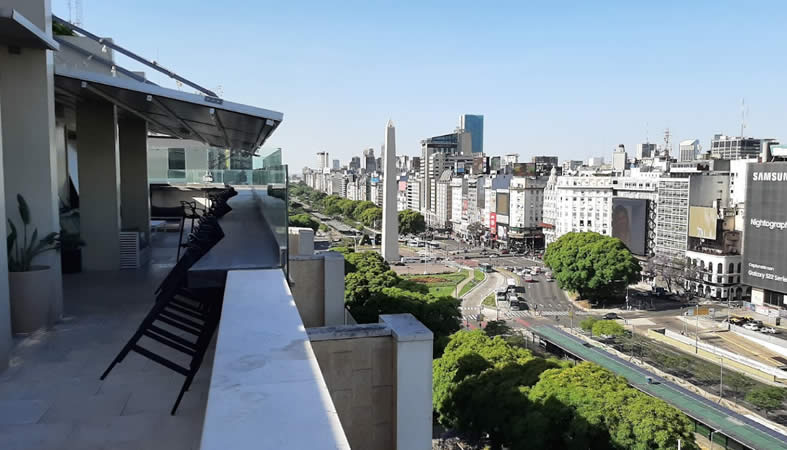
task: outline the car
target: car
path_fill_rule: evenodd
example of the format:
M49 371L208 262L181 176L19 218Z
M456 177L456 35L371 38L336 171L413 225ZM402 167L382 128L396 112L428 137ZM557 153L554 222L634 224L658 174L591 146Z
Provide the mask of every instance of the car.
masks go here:
M470 259L470 256L466 255L464 255L462 259L466 260Z
M602 317L603 319L604 320L617 320L622 318L617 314L613 312L611 312L606 314Z
M534 281L532 275L528 274L527 273L524 277L524 281L527 282L532 282Z
M767 326L763 326L765 327L761 327L759 331L763 333L770 334L776 334L777 332L777 330L775 328Z
M499 255L495 253L492 253L487 256L490 258L497 258Z
M509 250L505 249L504 249L499 253L506 255L510 253Z
M748 322L743 325L743 328L753 331L758 331L762 328L759 325L754 322Z

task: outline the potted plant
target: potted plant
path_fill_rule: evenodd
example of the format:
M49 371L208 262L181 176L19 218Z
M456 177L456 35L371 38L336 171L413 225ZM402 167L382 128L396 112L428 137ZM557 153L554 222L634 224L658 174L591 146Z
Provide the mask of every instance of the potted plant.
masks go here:
M21 233L10 219L8 219L9 232L7 239L9 278L9 287L12 329L14 333L30 333L50 324L50 316L54 316L52 303L53 297L51 267L43 265L33 265L34 259L41 254L58 248L58 233L51 232L39 240L37 228L29 235L28 230L31 220L29 207L23 197L18 193L17 197L19 214L22 221Z

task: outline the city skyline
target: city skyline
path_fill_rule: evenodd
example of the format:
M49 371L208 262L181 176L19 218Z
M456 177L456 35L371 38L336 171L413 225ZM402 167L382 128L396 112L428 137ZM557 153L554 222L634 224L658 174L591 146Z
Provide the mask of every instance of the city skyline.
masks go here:
M286 112L286 119L267 145L287 149L286 163L295 169L313 164L315 152L326 151L344 163L366 147L380 148L379 124L393 118L399 135L399 155L418 155L420 139L453 131L462 113L485 115L485 153L553 154L563 159L583 159L595 155L610 156L612 149L622 142L631 153L639 142L661 142L662 131L669 126L676 142L696 138L706 147L714 134L739 135L743 97L749 110L745 135L784 140L781 105L787 103L787 93L777 87L787 64L775 56L787 36L783 24L785 5L763 3L742 9L732 2L690 5L663 4L648 6L619 3L613 9L576 3L564 8L514 5L493 9L476 6L407 5L387 8L369 5L346 6L311 4L308 16L286 5L258 5L247 2L232 3L217 11L215 5L172 2L166 4L141 2L133 5L87 3L84 13L85 26L143 54L213 89L220 84L224 98L262 104ZM210 35L193 33L193 19L211 16L214 29L232 29L237 42L260 40L257 30L264 28L265 58L255 58L242 46L219 46ZM134 24L143 22L189 38L181 44L162 45L152 34L140 33ZM755 71L756 64L729 64L726 55L742 55L746 61L769 61ZM219 55L234 63L231 70L224 64L204 64L204 55ZM53 1L55 13L69 17L65 0ZM485 25L486 32L469 37L466 30ZM508 147L511 142L528 142L515 150ZM736 30L732 33L710 33L710 29ZM129 18L125 21L110 20L118 15ZM397 26L382 27L384 19ZM152 7L162 14L148 14Z

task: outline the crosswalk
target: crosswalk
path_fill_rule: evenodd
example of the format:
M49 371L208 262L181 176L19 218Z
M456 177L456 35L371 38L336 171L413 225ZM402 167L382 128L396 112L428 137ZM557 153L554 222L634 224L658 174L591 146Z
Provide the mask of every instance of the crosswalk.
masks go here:
M463 321L474 321L478 320L479 315L477 314L471 314L467 315L463 315L462 318Z

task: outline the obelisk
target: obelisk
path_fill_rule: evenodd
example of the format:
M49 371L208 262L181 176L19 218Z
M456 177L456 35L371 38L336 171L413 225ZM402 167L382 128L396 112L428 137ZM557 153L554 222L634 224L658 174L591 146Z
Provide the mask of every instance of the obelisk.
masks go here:
M382 256L388 262L399 262L398 239L397 185L396 153L395 140L395 127L390 119L385 130L384 170L383 215L382 230Z

